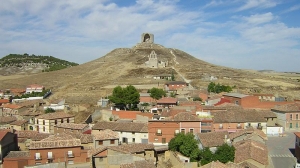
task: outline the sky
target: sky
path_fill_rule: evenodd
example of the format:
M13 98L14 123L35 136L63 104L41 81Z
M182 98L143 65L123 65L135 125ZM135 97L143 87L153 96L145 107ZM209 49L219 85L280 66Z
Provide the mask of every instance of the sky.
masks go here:
M29 54L53 56L62 59L82 64L99 58L116 48L130 48L139 43L141 34L146 32L154 34L154 42L169 48L176 48L186 52L199 59L218 65L241 69L266 70L300 72L300 0L180 0L76 0L0 0L0 58L10 54Z

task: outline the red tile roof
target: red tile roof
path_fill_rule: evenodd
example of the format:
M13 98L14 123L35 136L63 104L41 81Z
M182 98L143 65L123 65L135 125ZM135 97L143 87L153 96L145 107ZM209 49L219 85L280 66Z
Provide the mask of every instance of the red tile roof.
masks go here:
M300 103L296 102L297 103L287 104L281 105L277 105L272 109L273 111L288 112L300 112Z
M55 113L50 113L41 115L36 117L38 119L45 119L49 120L53 119L68 118L74 117L75 116L64 112L53 112Z
M150 103L155 102L157 101L149 96L145 96L147 97L140 97L140 102Z
M223 98L221 98L219 102L213 105L216 106L220 105L224 103L230 103L230 100Z
M9 103L9 99L0 99L0 103Z
M235 155L234 162L237 163L241 163L249 159L251 159L264 165L268 165L269 164L268 159L268 150L266 145L262 143L256 141L250 140L244 140L246 141L241 141L234 144L233 144L235 148Z
M20 126L26 123L28 123L28 121L26 120L19 120L15 121L9 124L11 125L15 125Z
M4 108L14 109L18 109L22 107L23 106L21 106L14 104L5 104L1 106Z
M296 132L294 133L299 139L300 137L300 132Z
M109 129L105 129L107 130L101 130L98 132L94 134L95 140L108 140L115 139L119 139L119 135L118 133L113 131Z
M0 131L0 140L2 140L8 132L9 131Z

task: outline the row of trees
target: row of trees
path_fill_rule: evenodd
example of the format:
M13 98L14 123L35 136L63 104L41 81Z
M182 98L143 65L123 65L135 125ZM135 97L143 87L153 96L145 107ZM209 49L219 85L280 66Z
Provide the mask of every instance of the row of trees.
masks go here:
M228 92L232 91L232 88L235 88L227 85L220 85L219 83L217 84L213 83L215 82L210 82L207 89L209 93L210 92L219 93L224 92Z
M213 161L219 160L220 162L225 163L229 162L229 161L233 162L234 160L235 148L232 146L227 145L229 144L224 144L221 146L217 147L216 153L212 153L209 148L206 148L202 150L200 150L198 146L198 142L195 138L193 134L191 133L183 134L185 133L180 133L175 136L175 137L171 139L168 145L170 150L179 152L185 156L190 157L191 161L194 162L200 162L202 166Z
M134 86L130 85L124 88L123 88L120 86L115 87L111 96L108 96L108 98L111 102L115 103L116 106L121 106L119 107L124 108L132 110L137 109L137 104L139 103L139 99L140 97L139 92ZM148 90L148 92L153 99L158 100L162 98L163 97L167 96L166 92L162 89L157 88L153 87L152 89ZM142 105L146 105L146 104L144 104ZM148 105L149 105L148 103L147 104Z

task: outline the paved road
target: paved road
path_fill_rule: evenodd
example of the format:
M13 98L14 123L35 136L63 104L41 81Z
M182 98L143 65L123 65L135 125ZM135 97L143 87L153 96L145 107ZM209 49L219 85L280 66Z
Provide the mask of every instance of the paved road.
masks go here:
M268 140L266 144L268 148L269 153L269 157L271 157L271 160L273 164L274 168L288 168L293 167L295 166L295 162L296 160L292 152L294 152L295 144L295 136L293 132L285 132L285 135L287 136L281 137L268 137Z

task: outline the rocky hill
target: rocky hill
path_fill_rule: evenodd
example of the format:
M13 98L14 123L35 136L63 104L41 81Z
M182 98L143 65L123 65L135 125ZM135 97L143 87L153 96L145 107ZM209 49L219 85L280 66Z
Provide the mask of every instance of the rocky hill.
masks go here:
M73 66L77 66L79 64L59 59L52 56L43 56L29 55L25 53L26 54L20 55L22 54L10 54L0 59L0 74L3 75L27 74L30 74L43 72L54 71L62 69Z
M0 77L0 88L24 87L29 84L35 83L40 84L52 89L54 93L53 97L62 98L66 98L67 102L74 103L86 103L95 104L98 99L111 93L111 90L117 85L124 85L129 84L134 85L141 89L143 88L162 87L166 80L154 80L152 75L167 74L175 73L176 80L185 80L192 84L195 89L207 88L208 83L212 80L217 83L233 86L235 85L239 92L250 93L258 92L261 93L272 93L282 96L287 96L290 98L297 98L300 89L298 80L300 76L289 76L273 73L261 73L257 71L244 70L236 69L214 65L198 59L180 50L171 48L166 48L162 45L145 43L139 43L131 48L121 48L115 49L109 53L93 61L73 67L57 71L47 72L30 75L4 77ZM149 54L154 50L157 55L158 62L162 67L154 68L149 67Z

